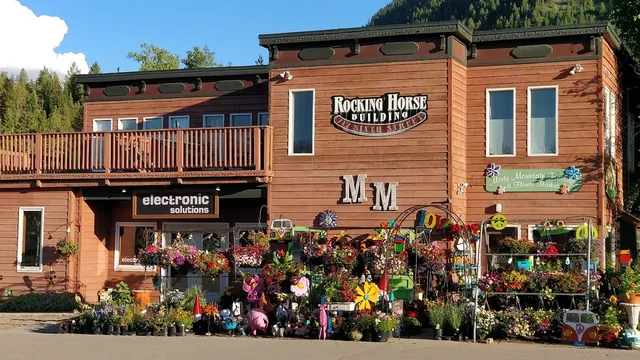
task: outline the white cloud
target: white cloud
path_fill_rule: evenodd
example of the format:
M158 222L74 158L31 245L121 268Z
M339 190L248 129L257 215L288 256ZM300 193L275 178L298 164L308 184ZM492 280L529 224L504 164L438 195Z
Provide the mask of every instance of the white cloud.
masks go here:
M36 74L40 70L45 67L55 71L63 77L74 61L83 73L87 73L89 69L85 55L81 53L58 53L54 50L59 46L68 31L65 21L59 18L45 15L38 16L30 9L23 5L17 0L0 0L0 71L8 71L12 73L17 73L23 68L31 75Z

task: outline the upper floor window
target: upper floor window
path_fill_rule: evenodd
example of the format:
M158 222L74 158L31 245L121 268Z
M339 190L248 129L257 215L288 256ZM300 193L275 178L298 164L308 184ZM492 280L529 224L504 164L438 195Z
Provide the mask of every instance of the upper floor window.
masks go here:
M515 143L515 89L489 89L487 92L486 108L487 116L487 120L486 141L487 143L486 156L515 156L516 152Z
M224 127L224 114L215 114L211 115L204 115L203 118L203 127Z
M118 130L123 131L128 131L137 130L138 128L138 119L136 118L122 118L118 120Z
M163 117L147 117L143 119L143 129L147 130L158 129L163 129Z
M252 126L252 114L250 113L242 113L240 114L231 114L230 117L230 126Z
M616 153L616 103L615 94L606 87L604 96L605 100L605 137L604 141L605 145L605 155L611 159L615 159Z
M190 126L190 120L189 116L170 116L169 119L169 128L172 129L188 129Z
M267 113L259 113L258 116L258 125L263 126L269 125L269 114Z
M528 155L533 156L558 155L558 86L549 86L547 87L529 87L528 92L528 118Z
M42 264L44 233L44 208L40 207L30 208L19 208L18 242L17 267L18 271L42 271Z
M112 131L112 119L94 119L93 122L93 131L96 132L101 132Z
M290 90L289 97L289 142L288 151L289 155L314 155L314 134L315 112L315 90L311 89L309 90Z

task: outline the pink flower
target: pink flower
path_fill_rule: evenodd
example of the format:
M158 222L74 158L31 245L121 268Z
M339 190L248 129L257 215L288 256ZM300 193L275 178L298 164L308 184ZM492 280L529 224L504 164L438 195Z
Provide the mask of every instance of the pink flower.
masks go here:
M302 276L298 280L295 284L292 284L290 289L293 294L298 297L303 296L308 294L309 290L309 281L306 277Z
M252 303L259 301L259 295L263 289L263 281L257 274L252 277L248 277L243 283L243 289L247 294L248 301Z

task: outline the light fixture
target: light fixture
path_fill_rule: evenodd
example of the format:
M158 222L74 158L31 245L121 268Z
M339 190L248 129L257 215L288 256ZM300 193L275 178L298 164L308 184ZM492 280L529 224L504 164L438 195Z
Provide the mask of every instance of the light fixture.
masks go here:
M123 188L121 192L124 193L128 192L127 191L127 190Z
M496 213L501 213L502 211L502 207L501 203L497 203L495 206L495 209Z
M220 192L221 190L220 185L217 185L215 189L216 192Z
M69 233L71 232L71 230L70 226L67 226L66 232Z
M289 72L291 71L285 71L281 73L280 72L280 77L285 80L291 80L293 79L293 75Z
M583 68L580 64L576 64L570 71L569 73L572 75L575 75L577 73L583 72L584 69Z

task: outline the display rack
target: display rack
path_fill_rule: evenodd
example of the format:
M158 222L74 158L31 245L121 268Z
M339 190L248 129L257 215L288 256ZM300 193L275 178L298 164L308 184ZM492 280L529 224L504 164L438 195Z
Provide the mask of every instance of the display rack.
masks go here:
M575 257L579 256L587 258L586 291L581 293L546 293L542 294L538 293L522 292L484 292L488 296L495 295L520 296L539 296L543 295L560 296L585 296L586 309L588 312L590 308L591 280L590 268L591 262L591 246L593 239L593 230L592 232L593 223L591 218L572 218L563 219L569 221L583 221L587 226L587 253L581 253L552 254L553 256L562 257ZM483 220L480 227L480 238L478 244L476 255L476 280L481 277L482 261L483 254L481 248L483 239L487 246L487 252L483 255L489 257L498 256L510 256L511 258L522 257L539 257L541 256L548 257L548 254L529 254L491 253L489 243L487 232L487 220ZM473 341L477 342L477 315L479 292L477 281L474 288L474 296L475 296L473 316ZM509 223L534 223L547 222L549 218L532 218L528 219L513 219ZM531 267L531 271L534 271L535 261L532 261Z

